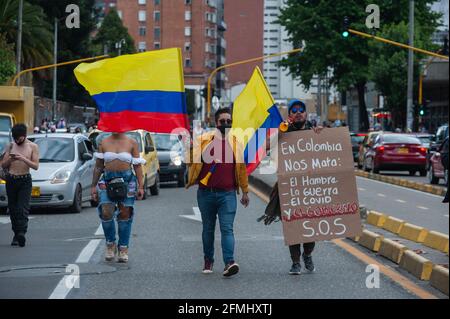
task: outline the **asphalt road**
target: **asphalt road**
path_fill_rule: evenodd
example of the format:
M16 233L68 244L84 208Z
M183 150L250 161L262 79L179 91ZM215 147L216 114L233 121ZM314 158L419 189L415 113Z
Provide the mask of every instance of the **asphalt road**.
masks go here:
M236 299L241 298L276 298L291 299L314 298L350 299L367 298L383 299L400 298L418 298L390 278L381 275L379 288L370 289L366 287L366 264L333 242L321 242L317 244L314 259L317 269L316 273L291 276L287 274L291 264L287 248L284 244L280 223L265 226L255 221L263 212L266 204L256 196L251 195L251 206L246 209L239 207L235 224L236 248L236 260L241 266L240 274L226 280L221 274L223 268L218 229L216 235L216 262L213 274L205 275L201 273L203 260L201 238L201 222L195 218L196 189L163 188L160 195L137 203L130 250L130 262L126 265L103 262L104 241L98 231L99 222L94 208L87 208L79 215L63 214L34 215L31 221L27 248L14 248L9 246L10 238L9 224L0 224L0 298L47 298L51 297L116 299L121 298L214 298ZM80 269L79 288L67 289L65 274L65 264L76 264Z

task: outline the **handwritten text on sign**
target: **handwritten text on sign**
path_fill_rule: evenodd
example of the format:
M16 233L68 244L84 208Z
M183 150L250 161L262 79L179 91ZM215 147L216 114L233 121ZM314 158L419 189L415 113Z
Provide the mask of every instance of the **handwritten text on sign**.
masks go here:
M354 236L361 233L361 227L351 144L348 128L326 128L319 135L310 130L286 133L280 135L278 149L279 154L278 177L278 183L284 235L286 244L290 245L307 242L319 241L342 237Z

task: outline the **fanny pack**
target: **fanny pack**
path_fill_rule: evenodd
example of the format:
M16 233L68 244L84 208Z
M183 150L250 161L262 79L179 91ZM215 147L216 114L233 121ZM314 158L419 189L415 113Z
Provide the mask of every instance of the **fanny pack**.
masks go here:
M107 182L106 185L107 194L109 198L110 199L114 201L122 201L126 199L127 197L127 190L128 192L127 182L122 178L113 178L113 179Z

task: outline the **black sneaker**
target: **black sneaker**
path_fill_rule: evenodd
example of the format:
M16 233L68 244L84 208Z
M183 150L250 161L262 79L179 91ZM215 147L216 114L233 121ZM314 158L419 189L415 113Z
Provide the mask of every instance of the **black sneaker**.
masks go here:
M18 233L16 236L16 238L20 247L24 247L25 245L26 239L24 234L22 233Z
M291 268L289 272L290 275L300 275L301 273L301 267L300 263L293 263Z
M313 272L315 271L315 267L313 262L312 259L311 255L306 255L304 254L302 255L305 266L305 267L309 272Z
M18 246L19 244L19 243L17 239L16 235L15 234L12 240L11 245L12 246Z
M232 276L238 273L239 271L239 265L233 261L229 263L228 263L225 268L223 274L223 276L228 277Z

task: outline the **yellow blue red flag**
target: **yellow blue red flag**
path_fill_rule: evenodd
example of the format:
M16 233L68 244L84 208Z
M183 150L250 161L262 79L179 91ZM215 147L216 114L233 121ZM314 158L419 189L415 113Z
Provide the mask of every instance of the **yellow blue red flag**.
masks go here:
M99 129L111 132L123 132L138 129L142 129L154 132L168 133L177 128L189 128L187 113L181 53L180 48L172 48L122 56L106 59L92 63L82 63L75 68L74 72L79 83L85 87L95 101L100 113Z
M255 170L261 161L266 155L266 143L267 137L277 133L280 124L283 120L281 115L270 92L259 68L256 67L248 83L242 92L233 103L232 126L232 133L244 149L243 159L247 167L247 175Z

